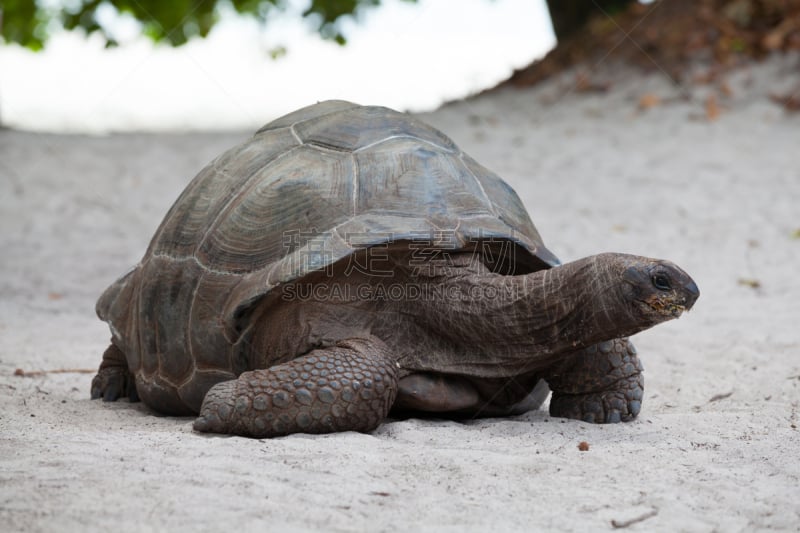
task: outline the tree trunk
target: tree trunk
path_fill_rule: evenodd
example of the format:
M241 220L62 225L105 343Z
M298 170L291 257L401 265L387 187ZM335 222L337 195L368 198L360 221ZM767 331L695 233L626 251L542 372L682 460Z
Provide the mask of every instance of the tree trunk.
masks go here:
M635 0L546 0L556 37L560 41L582 27L593 13L604 13L613 14L623 9Z

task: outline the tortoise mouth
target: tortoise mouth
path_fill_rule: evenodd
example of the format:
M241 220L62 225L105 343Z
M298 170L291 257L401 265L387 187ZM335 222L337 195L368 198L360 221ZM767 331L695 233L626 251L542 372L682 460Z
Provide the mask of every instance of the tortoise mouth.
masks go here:
M680 302L673 301L670 299L660 298L656 296L639 301L640 306L650 313L654 311L657 315L669 318L679 318L684 312L688 312L691 308Z
M680 304L670 304L664 308L663 312L670 314L672 317L677 318L681 316L683 312L688 312L689 309L685 306Z

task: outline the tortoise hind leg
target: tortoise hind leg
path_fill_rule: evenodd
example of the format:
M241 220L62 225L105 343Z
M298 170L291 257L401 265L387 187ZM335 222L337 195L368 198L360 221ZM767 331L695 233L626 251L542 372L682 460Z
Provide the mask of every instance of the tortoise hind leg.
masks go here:
M220 383L211 388L204 399L200 414L194 424L194 429L203 432L229 433L253 437L275 437L297 432L312 433L326 433L338 431L372 431L385 419L396 397L398 384L395 361L388 347L376 337L346 339L329 348L317 349L292 361L269 368L242 373L237 379Z
M578 352L567 361L566 365L547 379L553 393L550 404L550 415L558 417L577 419L593 423L611 423L633 420L640 411L643 394L643 368L638 358L634 347L626 337L608 341L586 348Z
M139 398L133 374L129 371L127 361L123 352L112 343L105 351L98 372L92 380L91 391L91 399L101 398L105 401L115 401L122 397L128 397L131 402L138 402Z

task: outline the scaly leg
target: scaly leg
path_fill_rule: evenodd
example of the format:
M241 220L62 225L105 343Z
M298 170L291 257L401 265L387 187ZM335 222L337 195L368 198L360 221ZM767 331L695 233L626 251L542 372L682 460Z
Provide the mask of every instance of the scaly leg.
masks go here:
M297 432L312 433L326 433L340 431L372 431L385 419L396 397L398 385L396 362L387 346L376 337L346 339L329 348L316 349L305 355L281 365L242 373L237 379L220 383L211 388L204 399L200 414L194 424L194 430L205 432L229 433L253 437L275 437Z
M576 419L594 423L611 423L633 420L640 412L643 393L643 368L636 354L636 350L626 337L597 344L577 352L547 379L553 394L550 404L550 412L552 416Z

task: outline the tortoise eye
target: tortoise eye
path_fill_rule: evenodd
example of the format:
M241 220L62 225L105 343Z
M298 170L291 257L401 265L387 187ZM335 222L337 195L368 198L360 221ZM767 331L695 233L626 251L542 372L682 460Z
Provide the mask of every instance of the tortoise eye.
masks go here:
M655 274L652 278L652 282L655 287L660 290L665 291L671 290L671 287L669 279L665 274L661 273Z

